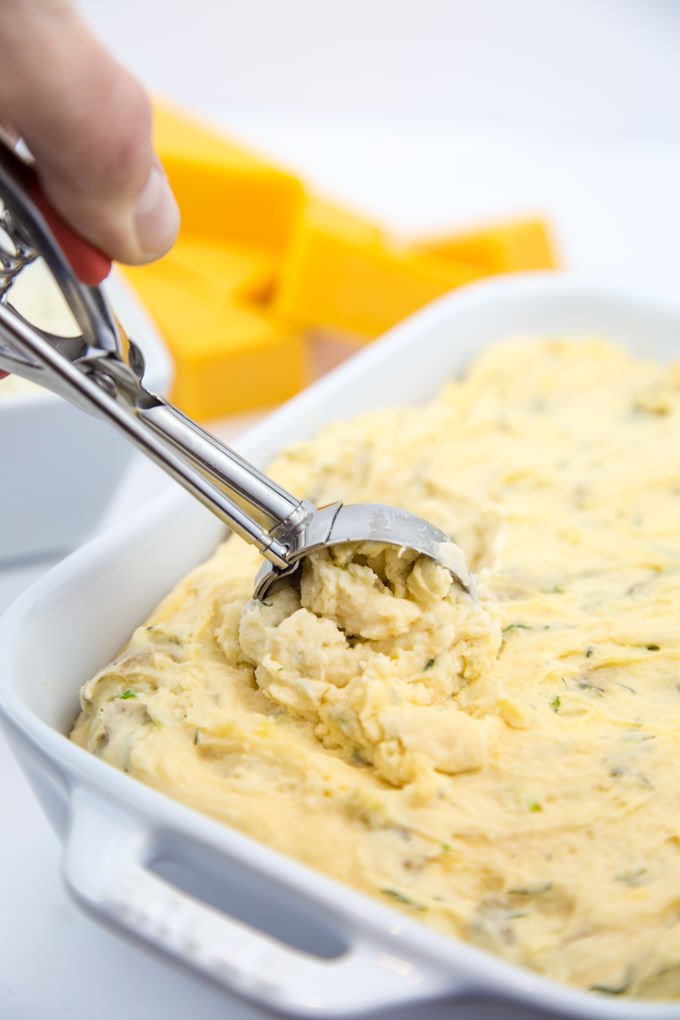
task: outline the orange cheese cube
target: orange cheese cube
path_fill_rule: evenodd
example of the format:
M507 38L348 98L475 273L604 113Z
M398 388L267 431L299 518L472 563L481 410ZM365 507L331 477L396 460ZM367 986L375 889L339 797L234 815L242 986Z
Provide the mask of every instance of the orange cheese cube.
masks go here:
M154 105L154 143L180 207L183 233L196 233L269 244L281 249L285 245L303 200L303 186L297 178L225 137L220 132L170 105L157 101Z
M308 381L307 355L304 338L289 330L284 330L264 312L232 297L226 288L218 294L213 280L202 281L199 276L193 277L172 262L165 266L161 263L126 271L148 309L166 343L174 362L175 377L170 399L191 417L201 420L218 417L280 402L298 392Z
M167 328L163 331L174 359L177 374L170 398L189 416L201 420L213 418L279 403L296 394L308 381L307 355L304 338L294 333L283 332L265 315L251 309L233 304L216 315L210 310L201 310L191 323L173 322L171 330Z
M207 302L216 308L229 304L236 298L261 302L266 300L272 292L277 274L279 258L272 249L252 244L229 244L216 239L203 236L182 236L164 257L147 266L120 267L153 314L155 309L158 279L163 290L163 281L173 281L181 287L183 295L191 295L194 302Z
M216 295L228 293L233 296L251 299L265 300L273 289L279 269L280 257L274 250L264 246L243 243L226 244L217 239L202 237L182 237L170 253L176 263L190 275L199 275L204 282L214 288Z
M384 230L380 225L367 218L357 211L316 196L308 196L301 211L296 232L291 239L291 245L298 238L300 231L310 224L318 231L322 231L328 235L339 235L369 247L375 247L384 243Z
M196 283L202 291L209 291L218 304L235 297L263 301L271 294L277 277L280 260L279 254L270 247L243 242L228 243L216 238L199 235L182 235L168 254L161 260L153 265L159 272L179 274Z
M556 268L557 262L546 225L541 219L530 219L506 223L473 232L450 235L417 243L416 248L442 258L466 262L483 267L491 273L495 273Z
M282 265L272 305L280 317L302 326L321 325L338 329L366 338L375 337L423 305L454 287L480 277L484 272L477 267L409 250L401 250L389 244L378 227L342 210L309 200L301 214Z

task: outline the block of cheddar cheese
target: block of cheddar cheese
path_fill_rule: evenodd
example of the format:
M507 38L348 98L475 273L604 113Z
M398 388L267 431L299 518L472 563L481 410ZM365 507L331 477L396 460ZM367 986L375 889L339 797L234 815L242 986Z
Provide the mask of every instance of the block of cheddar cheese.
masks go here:
M183 300L208 304L216 309L234 301L264 303L271 295L277 275L279 258L268 247L243 243L229 243L201 235L180 237L171 250L160 260L145 266L120 267L154 317L158 318L164 309L157 307L166 297L165 281L180 286Z
M269 317L250 307L232 304L215 314L212 309L201 309L189 324L174 323L171 330L163 330L175 362L176 374L171 398L189 417L204 420L280 403L288 399L305 386L308 380L307 353L304 338L297 333L281 331Z
M220 290L212 280L186 274L176 261L163 259L157 264L125 270L153 318L173 358L175 373L170 399L192 418L205 420L282 402L298 392L307 382L307 355L304 338L292 331L281 328L273 318L252 304L237 299L227 286Z
M236 240L268 244L280 249L285 246L303 200L303 186L298 178L230 140L214 128L175 107L157 100L154 105L154 143L180 207L183 233L205 234Z
M557 262L546 224L543 220L536 218L502 223L471 232L459 233L417 242L415 248L442 258L465 262L483 267L493 274L499 273L556 268Z
M273 302L277 315L299 327L322 325L368 339L378 335L423 305L453 288L484 275L484 271L473 265L409 249L401 249L390 243L378 226L326 203L308 199L299 217L282 264Z
M225 240L204 235L182 234L169 253L158 264L160 272L171 266L172 271L198 283L200 287L209 292L217 302L237 298L261 302L266 300L272 293L278 273L280 256L272 247L260 244Z

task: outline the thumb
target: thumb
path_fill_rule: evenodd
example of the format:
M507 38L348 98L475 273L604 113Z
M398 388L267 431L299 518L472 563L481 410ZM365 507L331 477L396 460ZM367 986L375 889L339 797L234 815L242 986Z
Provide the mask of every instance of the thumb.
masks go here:
M34 157L42 187L50 202L75 231L112 258L129 264L144 264L164 254L175 241L179 225L179 211L151 141L151 109L148 96L136 79L116 62L90 32L66 0L3 0L0 18L0 120L10 124L22 136Z

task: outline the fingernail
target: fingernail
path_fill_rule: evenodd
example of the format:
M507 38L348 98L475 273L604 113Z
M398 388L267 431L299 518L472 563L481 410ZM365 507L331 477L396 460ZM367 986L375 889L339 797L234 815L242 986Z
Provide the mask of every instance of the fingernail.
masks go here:
M154 162L145 185L136 203L134 213L134 225L139 247L144 255L150 257L157 257L165 253L173 244L178 232L180 219L179 209L164 172L159 164Z

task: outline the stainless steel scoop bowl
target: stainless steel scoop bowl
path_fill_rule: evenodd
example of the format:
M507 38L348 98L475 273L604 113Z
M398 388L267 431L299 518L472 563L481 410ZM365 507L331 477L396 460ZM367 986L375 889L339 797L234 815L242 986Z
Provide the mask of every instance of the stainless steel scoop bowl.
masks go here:
M59 225L60 245L34 198L52 222L52 217L37 189L30 167L0 145L0 338L0 369L29 379L64 397L82 409L107 420L244 539L255 545L266 560L255 581L255 597L262 598L279 579L294 574L307 554L320 549L348 542L377 542L415 550L441 563L464 589L474 594L474 582L461 551L443 532L403 509L375 504L333 505L317 508L306 500L296 498L172 405L143 387L144 358L138 347L126 337L99 286L86 286L76 277L63 251L87 256L86 244ZM46 332L25 319L12 303L12 287L21 272L38 257L43 258L81 331L77 336L62 337Z
M423 519L397 507L370 503L349 504L335 503L317 509L306 501L299 501L297 512L300 516L300 523L286 522L287 567L280 567L270 562L263 565L257 576L255 584L255 597L262 599L277 580L294 572L304 557L313 551L341 544L360 542L374 542L417 551L437 561L448 569L457 583L474 595L474 582L461 549L450 540L446 534ZM270 534L274 534L277 530L276 526Z

